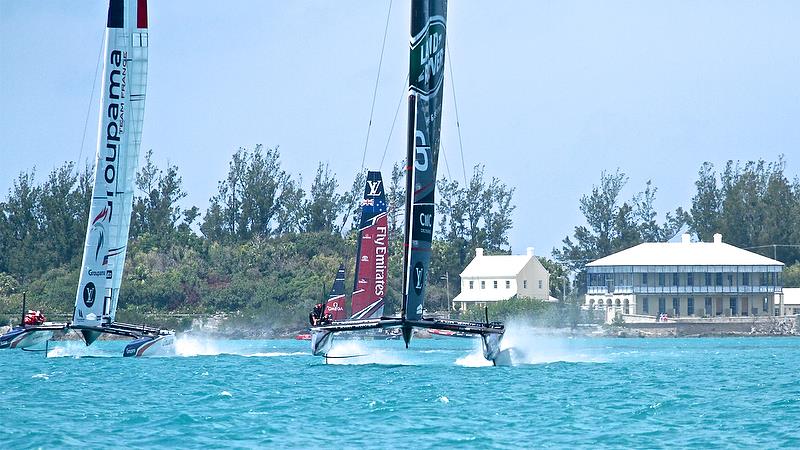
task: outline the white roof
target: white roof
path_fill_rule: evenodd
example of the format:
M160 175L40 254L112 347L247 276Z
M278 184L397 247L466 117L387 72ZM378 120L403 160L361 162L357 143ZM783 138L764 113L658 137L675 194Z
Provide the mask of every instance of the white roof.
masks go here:
M462 278L467 277L495 278L502 277L514 277L518 275L529 261L536 257L532 255L485 255L483 256L476 256L469 264L460 275Z
M597 260L587 264L587 267L602 266L688 265L785 265L781 262L722 242L707 243L703 242L680 242L676 243L644 243Z

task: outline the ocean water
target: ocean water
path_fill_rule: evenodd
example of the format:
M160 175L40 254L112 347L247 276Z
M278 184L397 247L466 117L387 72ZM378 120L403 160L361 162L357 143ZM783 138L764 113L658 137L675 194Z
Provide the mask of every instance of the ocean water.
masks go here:
M86 349L81 342L57 342L44 354L9 350L0 351L0 448L383 448L799 448L800 436L800 338L599 339L544 336L525 330L507 336L517 349L514 367L485 366L476 340L455 338L415 339L407 351L401 341L339 341L331 353L354 358L321 359L310 355L307 342L289 340L217 341L200 337L178 337L175 357L121 358L124 342L100 342Z

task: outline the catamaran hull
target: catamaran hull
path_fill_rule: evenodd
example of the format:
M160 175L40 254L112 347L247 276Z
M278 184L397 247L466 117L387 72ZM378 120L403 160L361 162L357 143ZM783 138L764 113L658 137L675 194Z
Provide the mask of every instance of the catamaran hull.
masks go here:
M52 338L55 331L65 331L67 328L67 324L49 322L41 325L25 326L19 326L15 327L0 337L0 349L11 348L15 348L24 349L43 344Z
M315 356L324 356L329 352L332 345L334 333L332 331L324 330L312 330L311 337L312 354Z
M160 356L174 354L174 334L167 334L154 337L148 336L137 339L129 343L126 347L123 354L124 357Z
M32 330L19 327L11 330L7 333L0 337L0 349L8 348L13 349L15 348L24 349L37 346L42 344L49 340L53 337L53 331L49 330Z

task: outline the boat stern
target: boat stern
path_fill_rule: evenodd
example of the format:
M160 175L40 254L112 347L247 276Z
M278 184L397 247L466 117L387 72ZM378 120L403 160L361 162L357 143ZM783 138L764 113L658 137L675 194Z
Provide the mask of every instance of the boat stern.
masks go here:
M311 329L311 342L312 354L315 356L323 356L328 353L332 345L334 333L332 331L323 329Z
M482 341L483 354L486 359L494 363L500 354L500 347L503 335L502 333L485 333L481 335Z

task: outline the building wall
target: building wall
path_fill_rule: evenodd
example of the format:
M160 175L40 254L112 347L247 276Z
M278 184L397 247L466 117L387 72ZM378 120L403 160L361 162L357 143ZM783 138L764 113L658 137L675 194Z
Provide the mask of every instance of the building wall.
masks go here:
M734 317L772 315L776 313L777 304L773 295L755 295L751 294L741 295L668 295L612 294L592 294L586 296L584 307L588 309L605 309L612 308L623 314L632 314L657 316L663 313L670 317ZM708 300L710 308L706 305Z
M549 297L549 273L538 260L537 258L532 258L524 267L516 279L518 287L518 296L523 297L547 300Z

